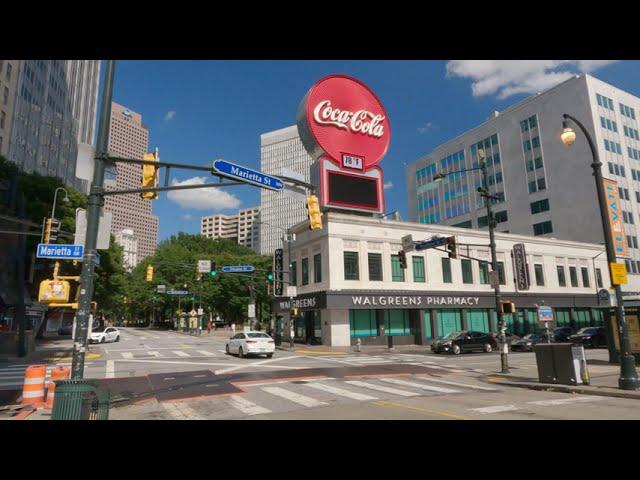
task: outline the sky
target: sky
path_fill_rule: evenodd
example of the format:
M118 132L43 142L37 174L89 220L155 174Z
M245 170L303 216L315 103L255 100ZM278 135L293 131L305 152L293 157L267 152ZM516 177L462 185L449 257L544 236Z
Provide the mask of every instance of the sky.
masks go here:
M391 124L391 145L380 165L384 170L386 207L388 212L398 210L404 220L408 219L404 165L413 162L439 145L485 121L494 110L501 111L532 94L543 91L577 73L588 73L640 97L640 61L580 60L506 60L402 61L388 60L348 61L272 60L250 61L131 61L117 61L113 100L141 114L149 133L149 149L159 148L161 161L205 165L217 158L260 169L260 134L293 125L300 100L317 80L329 74L342 73L359 78L376 93L385 107ZM161 193L153 203L153 213L159 216L159 242L179 232L199 233L200 217L217 213L234 214L238 209L260 205L260 188L251 186L235 186L222 189L199 189L181 192ZM175 183L201 183L215 181L216 177L192 171L172 169L171 180Z

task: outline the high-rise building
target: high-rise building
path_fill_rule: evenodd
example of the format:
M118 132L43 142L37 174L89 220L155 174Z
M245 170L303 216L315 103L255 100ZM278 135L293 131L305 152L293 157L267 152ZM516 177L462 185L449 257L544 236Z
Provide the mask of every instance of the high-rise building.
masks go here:
M115 241L123 247L123 266L127 271L131 271L138 263L137 257L138 247L138 242L133 230L129 229L124 229L115 233Z
M288 228L304 220L307 216L305 202L285 195L281 192L276 192L261 188L260 225L259 223L260 239L259 252L264 255L272 255L275 249L282 247L282 238ZM261 171L269 174L280 175L283 168L302 174L305 182L310 182L310 168L313 160L308 154L300 140L296 125L266 133L261 135Z
M137 250L136 263L154 254L157 246L158 228L158 217L152 214L152 201L143 199L137 194L106 196L104 208L113 214L112 231L114 235L124 230L132 230L137 242ZM126 158L142 159L148 148L148 129L143 125L141 115L113 101L111 111L108 151ZM105 188L116 190L141 188L141 165L117 163L117 170L115 186L108 186Z
M497 231L597 243L604 241L596 190L591 168L592 156L587 141L576 126L578 140L569 148L561 142L563 113L571 114L582 122L593 138L603 165L603 176L617 182L630 257L624 260L631 275L629 289L640 286L640 251L638 241L638 226L640 222L640 140L637 113L640 118L640 99L588 74L573 77L546 91L529 97L502 112L495 112L482 124L435 148L432 152L406 167L406 174L410 220L469 228L486 228L488 224L486 213L476 189L482 184L479 171L447 176L442 182L432 183L433 174L478 166L478 150L484 150L487 159L489 188L494 193L503 193L503 200L496 202L494 209Z
M4 64L3 83L0 87L3 96L0 102L0 125L4 115L5 131L10 140L7 152L8 158L26 172L35 172L60 178L67 185L88 193L88 181L76 178L78 142L92 144L95 130L100 64L100 60L5 60ZM3 138L0 151L5 150L5 134L0 127L0 134ZM10 132L5 128L8 123Z
M13 113L16 96L17 83L20 60L0 60L0 156L8 157L9 148L11 136Z
M245 209L239 210L237 214L232 216L220 214L205 217L201 217L201 235L210 238L226 238L252 249L257 252L259 245L259 230L257 221L260 210L258 206Z

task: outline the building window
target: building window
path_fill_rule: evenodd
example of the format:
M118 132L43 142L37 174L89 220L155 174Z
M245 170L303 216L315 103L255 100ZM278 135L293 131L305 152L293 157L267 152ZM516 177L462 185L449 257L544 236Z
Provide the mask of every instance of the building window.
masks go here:
M499 279L499 284L504 285L506 285L506 279L504 263L499 261L495 263L497 263L497 267Z
M359 280L359 271L358 256L358 252L350 252L344 251L344 268L345 280Z
M551 221L548 221L539 223L533 225L533 230L534 236L542 235L546 234L551 233L553 232L552 223Z
M544 280L543 265L541 264L534 264L534 269L536 284L538 286L544 286Z
M322 282L322 273L321 254L317 254L315 255L314 256L314 283L318 283Z
M589 277L588 268L586 267L581 267L581 271L582 277L583 287L587 288L590 287Z
M566 287L566 283L565 272L564 266L557 266L557 270L558 280L559 286L564 287Z
M596 268L596 280L598 288L603 288L603 284L601 270L600 268Z
M377 329L376 310L349 310L350 326L350 331L351 337L360 337L377 336L378 334Z
M290 281L292 286L297 286L297 263L298 262L295 261L291 262L291 264Z
M412 259L413 274L413 278L414 282L419 282L423 283L426 281L425 272L424 262L424 258L420 256L413 256Z
M377 253L368 253L369 281L383 281L382 270L382 255Z
M578 287L577 269L573 265L569 267L570 274L570 278L571 286L574 287Z
M393 282L405 282L404 269L401 268L399 255L391 255L392 279Z
M489 275L488 262L479 262L479 276L480 284L489 284Z
M308 285L309 281L309 265L308 258L303 258L302 261L302 285Z
M473 282L473 277L471 260L466 259L462 259L464 260L461 260L462 271L463 283L468 284L472 284Z
M443 283L452 283L451 262L449 258L444 258L444 257L440 260L442 261Z
M535 214L539 213L550 210L548 198L534 202L530 203L531 214Z

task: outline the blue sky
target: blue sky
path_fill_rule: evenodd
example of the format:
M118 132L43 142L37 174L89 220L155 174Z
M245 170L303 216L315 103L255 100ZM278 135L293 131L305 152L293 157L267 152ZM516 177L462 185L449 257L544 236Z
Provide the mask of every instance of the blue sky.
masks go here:
M385 191L387 211L399 210L403 218L407 220L407 203L403 164L414 161L438 145L485 120L493 110L502 110L531 94L551 87L573 73L586 72L640 97L640 61L634 61L450 61L245 61L185 61L117 61L114 100L142 114L144 124L149 128L150 148L158 147L163 161L206 165L215 157L258 168L260 161L260 134L294 124L298 104L312 84L327 74L344 73L359 78L372 88L384 104L390 119L392 136L388 154L381 163L387 181L394 185ZM258 187L241 186L215 192L210 189L194 190L177 198L164 193L153 204L153 212L159 216L159 241L180 231L198 233L200 216L221 212L225 213L260 204ZM214 177L186 170L172 173L172 180L183 181L199 176L210 182Z

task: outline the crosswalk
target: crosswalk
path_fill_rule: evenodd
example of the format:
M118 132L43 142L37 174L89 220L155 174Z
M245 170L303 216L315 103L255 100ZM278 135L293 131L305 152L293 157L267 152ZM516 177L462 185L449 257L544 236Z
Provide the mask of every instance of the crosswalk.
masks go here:
M192 417L213 419L218 418L245 418L276 413L282 413L303 408L320 408L340 402L365 402L403 398L454 394L459 395L475 390L493 391L498 393L498 389L476 384L472 378L452 382L425 375L399 376L378 376L362 378L325 378L301 380L285 380L248 384L241 386L246 393L210 398L188 404L192 410L187 414L172 407L164 408L172 419L186 419Z
M113 351L111 351L112 358L118 359L118 355L122 360L128 360L146 358L198 358L223 356L218 353L206 350L191 350L187 351L183 350L177 350L160 349L156 350Z
M425 366L429 368L445 372L458 373L462 373L466 371L461 369L458 365L450 364L443 365L438 363L444 361L441 357L407 354L397 354L395 355L362 355L332 356L322 357L322 360L346 365L359 366L375 365L394 364L402 363L412 365Z
M26 369L30 364L12 364L10 365L0 367L0 390L16 390L21 388L24 384L24 373ZM71 363L67 362L60 362L60 363L53 365L47 367L46 372L45 381L47 384L50 380L51 374L51 369L57 366L71 366ZM85 362L85 366L91 366L94 362Z

